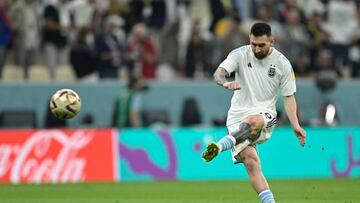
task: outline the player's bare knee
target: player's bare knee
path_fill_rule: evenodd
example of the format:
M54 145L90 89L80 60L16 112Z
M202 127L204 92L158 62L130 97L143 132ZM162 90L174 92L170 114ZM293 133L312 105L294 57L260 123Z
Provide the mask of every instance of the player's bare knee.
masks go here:
M251 127L251 137L254 139L256 139L257 136L259 131L261 130L264 124L264 120L263 120L262 116L258 115L251 115L253 116L248 116L245 120Z
M247 157L244 159L244 163L246 168L249 173L255 173L260 171L261 170L260 167L260 163L259 159L257 159L253 157Z
M251 125L252 129L259 129L257 130L261 129L264 123L264 121L262 117L263 116L257 115L252 115L245 118L245 122L249 123Z
M250 116L246 117L244 121L250 125L252 130L255 131L257 131L261 129L264 124L264 119L259 115L252 115L254 116Z

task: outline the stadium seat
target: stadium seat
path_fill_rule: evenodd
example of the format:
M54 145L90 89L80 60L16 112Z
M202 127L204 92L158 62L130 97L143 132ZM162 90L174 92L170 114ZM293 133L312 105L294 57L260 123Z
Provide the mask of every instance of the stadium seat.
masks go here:
M16 82L23 81L24 73L23 69L18 66L14 65L5 65L3 71L3 76L2 81L5 82Z
M171 123L169 113L164 109L147 109L149 110L144 110L142 114L143 120L143 126L148 127L152 125L153 124L159 123L163 124L167 124L167 125Z
M31 82L48 82L50 81L50 77L49 70L43 65L37 64L29 67L29 79L27 79Z
M197 100L196 99L192 97L187 97L189 98L185 98L185 99L183 102L181 117L181 126L186 127L190 126L199 125L202 123L202 117Z
M56 67L54 71L54 81L59 82L69 82L74 81L76 77L74 71L72 67L68 65L62 65L57 67Z
M37 127L36 116L35 112L31 110L7 110L0 113L0 128L35 128Z

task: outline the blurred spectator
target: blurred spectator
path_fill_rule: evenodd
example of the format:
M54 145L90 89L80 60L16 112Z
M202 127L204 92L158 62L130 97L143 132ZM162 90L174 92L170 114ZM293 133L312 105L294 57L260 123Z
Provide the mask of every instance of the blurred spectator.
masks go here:
M109 0L109 5L107 11L105 15L109 16L114 15L119 15L121 13L123 5L122 6L122 1L116 0Z
M11 37L11 32L12 34L10 23L7 17L7 9L4 1L0 1L0 79L2 76L2 72L5 61L5 58L8 44L10 43Z
M92 21L94 17L95 6L94 3L95 0L75 0L71 1L69 6L71 11L72 17L73 26L75 27L76 31L82 28L83 27L90 28Z
M271 13L271 9L272 9L269 5L264 3L265 4L260 4L258 7L257 18L261 21L268 23L271 26L272 30L272 35L274 38L276 42L275 44L275 48L279 49L281 52L285 49L284 47L286 43L283 41L287 41L287 39L285 35L283 25L281 24L277 21L273 19L273 15ZM253 24L253 22L250 23Z
M325 7L322 1L320 0L310 0L312 1L306 0L297 0L297 4L298 6L302 11L307 19L316 14L321 15L323 15L325 12Z
M219 60L214 62L215 64L219 64L221 61L225 59L230 52L236 48L241 46L247 44L248 40L248 36L244 34L240 27L240 19L239 19L235 17L233 18L228 19L228 25L225 32L223 37L222 35L220 38L220 49L221 53L220 58Z
M336 88L337 81L341 76L339 70L336 65L334 58L331 51L327 49L323 49L319 51L316 60L316 67L318 71L316 75L316 87L320 90L321 94L321 103L319 107L319 125L333 126L337 125L339 121L338 109L334 101L332 101L328 95L332 91Z
M147 89L142 79L135 77L131 77L128 82L127 88L122 92L117 99L114 106L113 117L113 126L118 128L131 127L140 127L142 124L141 118L142 106L143 105L141 92Z
M360 76L360 8L358 4L357 15L357 22L358 24L355 32L354 35L355 36L351 44L349 51L349 59L351 71L351 76L354 78L359 78Z
M317 56L316 57L315 69L317 70L316 79L317 87L323 92L327 92L331 90L335 87L336 83L336 82L341 76L339 69L338 69L334 60L333 55L331 51L327 49L323 49L319 51Z
M307 30L305 26L301 22L299 10L295 8L289 8L286 13L286 17L284 27L283 25L285 36L284 34L284 38L283 45L284 43L283 49L286 51L283 53L286 53L288 58L291 62L296 64L299 59L299 56L306 55L307 58L308 56L309 38Z
M236 9L236 14L237 12L236 18L240 19L241 20L246 20L250 18L252 18L252 11L255 5L255 2L251 0L234 0L233 3L233 5Z
M14 43L15 63L24 69L24 76L27 80L29 76L29 66L36 63L37 53L40 43L39 20L36 11L36 0L20 0L15 3L11 9L11 18L13 27L15 34L14 39Z
M163 27L166 21L166 5L165 1L151 1L151 3L145 7L145 14L149 15L148 16L146 20L148 27L157 30L161 30Z
M131 9L129 4L134 1L114 0L107 0L109 1L109 5L107 10L105 11L103 15L106 17L107 16L115 16L121 19L121 32L125 33L124 34L129 32L128 27L127 27L130 20L128 15L131 13ZM139 11L135 12L136 13L141 13L140 9ZM141 1L135 1L136 2L143 2ZM121 40L121 41L126 39L125 38ZM127 20L122 20L125 19ZM101 0L97 0L99 1Z
M113 26L113 30L112 32L114 36L120 44L121 46L121 48L123 48L125 47L127 42L126 41L126 35L124 31L123 27L125 23L123 18L117 15L112 15L107 17L106 16L106 21L109 21Z
M355 78L359 78L360 76L360 30L358 30L357 33L358 34L357 38L352 44L349 50L349 59L351 71L351 77Z
M218 0L210 0L210 8L212 16L212 20L209 28L211 32L213 32L215 31L215 27L218 21L221 19L226 17L226 11L224 5L223 6L224 1Z
M257 1L256 12L252 12L255 13L257 13L259 8L259 6L261 6L265 7L268 13L270 19L271 19L280 23L279 20L279 8L281 4L281 1L275 0L263 0L261 1Z
M86 39L88 35L89 31L88 28L84 27L84 28L80 29L78 33L77 32L77 37L75 41L71 47L70 54L70 62L73 68L77 78L81 78L86 76L94 72L96 67L96 62L94 54L94 51L89 43Z
M354 78L359 78L360 76L360 40L357 40L355 44L350 48L349 52L349 56L351 72L351 77Z
M144 1L140 0L134 1L125 1L111 0L112 4L109 11L112 11L112 14L115 14L115 9L117 14L119 14L126 20L124 28L127 33L131 32L133 26L139 23L144 23L149 29L153 29L157 31L160 31L166 23L168 15L174 15L174 13L167 13L167 4L169 4L169 1ZM171 1L172 4L176 1ZM117 5L117 10L116 8Z
M42 45L40 50L45 64L49 69L53 78L56 66L68 64L70 44L75 43L71 48L72 58L75 50L87 51L83 44L79 45L78 32L83 32L84 27L89 29L86 39L87 46L94 45L94 36L103 36L104 26L110 15L112 19L119 18L122 25L111 32L120 47L119 53L123 51L121 46L128 45L128 53L117 57L112 56L112 63L116 63L117 68L112 70L111 76L102 75L101 77L116 77L115 71L127 62L132 74L149 79L171 80L179 73L188 77L206 77L212 73L212 64L216 64L228 50L248 42L241 37L255 20L264 21L271 25L277 49L288 54L293 66L299 77L309 77L309 69L314 67L316 56L319 50L330 47L339 66L351 67L351 77L359 77L360 57L359 35L357 30L359 26L359 19L356 6L360 5L357 1L351 0L222 0L197 1L183 0L178 1L114 0L4 0L0 4L8 3L10 9L1 9L1 26L14 28L13 43L7 46L14 49L14 63L25 68L25 77L28 77L28 67L35 62L40 39ZM4 60L4 44L1 40L0 51L0 62ZM344 76L349 76L347 69L341 69ZM8 34L2 34L0 38L9 40ZM10 20L6 20L5 14L9 10Z
M355 1L349 0L334 0L329 2L328 6L328 10L327 21L324 25L324 30L328 33L330 37L331 49L335 58L337 64L344 66L348 66L348 55L349 47L351 42L354 38L356 29L358 25L357 20L357 13Z
M174 75L178 72L179 64L179 42L178 38L179 26L179 22L175 22L167 26L160 35L160 48L159 52L160 64L158 69L161 67L165 67L166 65L169 70L166 71L170 71L172 75Z
M310 66L309 55L306 53L300 53L302 54L298 55L297 59L292 63L294 72L297 77L301 77L304 78L312 76L311 73Z
M279 13L279 17L278 20L282 23L286 22L287 19L290 14L289 13L289 12L293 12L293 10L296 10L300 23L304 23L305 21L305 17L304 13L300 8L298 5L298 0L285 0L281 2L278 9Z
M189 13L189 17L191 21L189 25L192 26L193 22L196 21L200 21L203 26L203 32L207 34L211 34L211 28L209 31L209 26L211 26L211 22L212 18L211 10L209 10L211 6L211 1L194 1L186 0L187 4L187 9ZM230 11L234 10L232 6L230 1L222 1L220 2L223 6L224 4L225 14L227 14L227 12L231 13ZM191 30L187 30L188 33ZM216 26L217 22L215 22ZM222 19L221 17L219 20Z
M145 6L144 1L130 1L128 4L128 10L123 13L122 16L124 19L128 19L125 22L124 28L126 33L130 33L134 25L138 23L144 22L143 14L143 10Z
M323 29L321 24L323 21L323 15L322 15L315 13L307 19L307 27L310 39L309 47L310 61L310 67L314 67L315 63L315 58L318 53L318 51L324 48L328 48L329 46L329 37L325 31Z
M44 17L43 37L44 59L46 66L49 68L51 77L54 78L54 70L57 66L67 64L68 62L68 34L70 26L70 15L66 5L67 0L62 0L56 1L56 0L50 2L45 8L43 17Z
M190 78L199 77L210 77L213 73L211 64L211 60L212 56L211 57L212 50L210 44L203 36L201 30L200 21L195 21L192 28L192 34L189 42L187 46L186 59L186 77Z
M153 41L148 35L147 27L142 22L133 26L130 38L128 44L128 57L130 64L130 71L131 75L134 75L138 77L141 76L147 79L155 79L155 75L158 59L158 54Z
M102 31L103 27L104 16L106 16L106 12L108 11L109 7L109 0L94 0L94 2L90 2L93 9L93 16L91 24L91 30L94 32L91 34L95 35L99 35Z
M95 42L95 47L97 64L97 68L100 78L117 78L118 74L118 69L120 66L124 57L123 50L124 45L119 42L119 38L116 35L116 30L122 26L122 21L120 17L116 16L110 16L106 18L103 31L100 35L96 37Z

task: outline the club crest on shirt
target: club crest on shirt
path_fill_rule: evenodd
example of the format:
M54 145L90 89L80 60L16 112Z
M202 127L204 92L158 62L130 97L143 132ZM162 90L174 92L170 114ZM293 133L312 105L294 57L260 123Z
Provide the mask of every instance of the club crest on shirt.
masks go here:
M269 69L268 72L268 76L272 78L275 76L276 72L275 65L271 64Z

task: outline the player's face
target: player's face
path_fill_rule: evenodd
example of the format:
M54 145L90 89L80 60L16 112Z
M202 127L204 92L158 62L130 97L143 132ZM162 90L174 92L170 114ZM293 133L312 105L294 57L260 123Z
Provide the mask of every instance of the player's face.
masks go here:
M253 52L256 58L261 59L265 58L269 53L270 51L271 46L272 46L274 41L272 37L270 36L265 35L259 36L255 36L251 34L250 37L250 44Z

